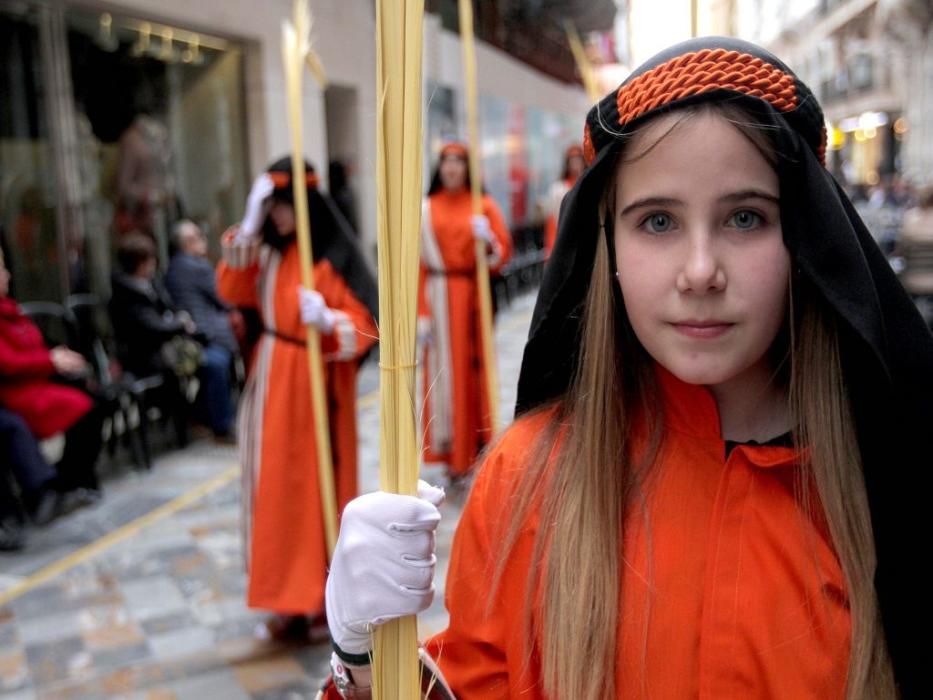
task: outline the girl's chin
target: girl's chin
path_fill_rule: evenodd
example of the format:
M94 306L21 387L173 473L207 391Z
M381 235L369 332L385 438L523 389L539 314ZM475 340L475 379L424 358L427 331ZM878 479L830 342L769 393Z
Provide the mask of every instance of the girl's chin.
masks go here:
M685 383L700 386L716 386L727 382L733 379L741 373L740 369L719 365L707 365L692 363L671 362L662 364L669 372Z

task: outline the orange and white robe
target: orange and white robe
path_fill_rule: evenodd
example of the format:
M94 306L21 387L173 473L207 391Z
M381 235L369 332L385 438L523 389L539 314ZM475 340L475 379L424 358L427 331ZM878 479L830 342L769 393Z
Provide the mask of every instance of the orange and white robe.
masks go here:
M236 243L234 230L224 235L224 258L218 269L218 287L222 296L234 305L258 308L265 330L257 346L253 368L241 403L238 424L242 470L242 524L249 576L247 605L284 614L309 614L323 610L327 559L321 503L308 362L305 345L305 328L300 319L297 289L301 283L298 247L294 243L281 252L256 242L245 245ZM336 492L339 511L357 494L356 380L359 360L377 340L377 329L371 313L325 256L313 268L315 288L339 317L333 334L321 334Z
M490 439L489 410L485 376L476 270L475 246L471 223L472 203L470 191L451 193L443 190L428 197L423 204L422 221L419 316L423 320L430 319L431 341L424 351L423 374L425 394L423 419L424 429L425 461L446 463L452 475L462 475L469 471L481 449ZM501 212L490 196L483 196L483 214L488 217L495 238L488 257L490 271L495 272L509 260L512 248L511 237Z

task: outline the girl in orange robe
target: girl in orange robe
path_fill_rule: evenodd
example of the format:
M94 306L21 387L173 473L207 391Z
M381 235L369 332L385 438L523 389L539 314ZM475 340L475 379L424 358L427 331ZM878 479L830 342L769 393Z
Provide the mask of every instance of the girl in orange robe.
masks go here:
M257 183L266 182L267 197L255 197L263 214L226 232L223 242L224 258L218 269L218 290L230 303L258 310L264 327L242 401L238 423L242 478L242 517L249 576L247 599L249 606L278 613L268 624L271 635L305 637L308 619L322 613L327 560L310 394L311 390L299 296L301 275L292 201L290 158L277 161ZM310 167L308 192L314 257L314 286L334 318L330 332L320 331L338 508L357 495L356 378L359 363L377 340L375 283L350 234L341 228L329 202L316 190L316 177ZM244 233L245 226L260 230Z
M490 272L497 272L511 256L511 237L500 210L491 197L482 195L482 216L473 216L466 148L460 144L448 144L441 152L440 162L423 207L419 299L419 334L425 342L423 361L425 462L444 462L453 478L466 476L480 451L490 438L489 413L476 272L475 242L477 235L486 239Z
M582 147L574 143L566 149L564 160L564 166L561 179L554 183L549 191L546 202L547 214L544 229L544 249L546 257L550 257L556 240L560 207L563 199L573 186L585 166Z
M933 697L929 660L930 595L922 546L929 531L929 457L933 452L933 337L841 188L825 168L826 121L810 90L776 57L745 41L705 36L658 53L590 111L584 129L588 166L565 203L558 238L537 302L518 383L518 419L486 457L456 531L445 587L451 624L422 650L432 698L734 700L782 698L915 699ZM354 501L342 523L327 588L328 621L335 644L332 666L338 695L366 698L370 629L390 618L423 611L433 600L434 527L440 518L438 490L422 485L417 498L376 492ZM359 546L360 531L371 533L367 546Z

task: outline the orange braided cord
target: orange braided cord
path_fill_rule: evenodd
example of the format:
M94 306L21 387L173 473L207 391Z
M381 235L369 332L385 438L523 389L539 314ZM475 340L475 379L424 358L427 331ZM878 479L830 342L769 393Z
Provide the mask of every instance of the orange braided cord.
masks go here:
M465 144L458 143L449 143L444 145L440 153L440 158L442 159L447 156L454 156L459 157L465 160L468 159L469 152Z
M291 186L292 176L291 172L275 171L268 172L268 174L274 185L275 189L279 190L287 188ZM307 187L316 188L319 184L319 179L316 174L306 171L305 179Z
M620 125L624 125L640 116L665 105L687 97L719 89L735 91L765 100L779 111L792 111L798 103L794 78L788 74L757 57L732 50L718 49L707 49L677 57L654 68L620 87L616 96Z
M584 161L588 165L592 162L595 157L596 153L592 139L589 124L585 124L583 148Z

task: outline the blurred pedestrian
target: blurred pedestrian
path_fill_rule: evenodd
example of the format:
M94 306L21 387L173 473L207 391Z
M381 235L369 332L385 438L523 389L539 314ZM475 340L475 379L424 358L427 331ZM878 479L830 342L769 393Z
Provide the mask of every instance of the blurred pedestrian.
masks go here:
M933 186L920 195L918 205L908 210L904 215L901 234L897 243L896 255L902 259L903 271L900 278L908 293L917 296L933 296Z
M324 590L328 558L325 542L305 328L314 325L320 333L338 510L357 494L356 377L360 361L376 343L376 282L355 243L355 236L318 187L318 176L308 164L306 183L314 260L314 292L302 287L290 157L275 161L253 184L242 221L223 236L223 259L218 268L219 293L233 305L258 309L264 328L241 404L238 431L243 479L243 521L249 580L247 605L275 613L262 630L274 639L325 639Z
M585 166L582 147L576 143L566 149L564 160L564 165L561 178L552 185L547 196L547 214L544 230L544 249L546 256L550 257L556 239L560 206L565 196L575 183Z

